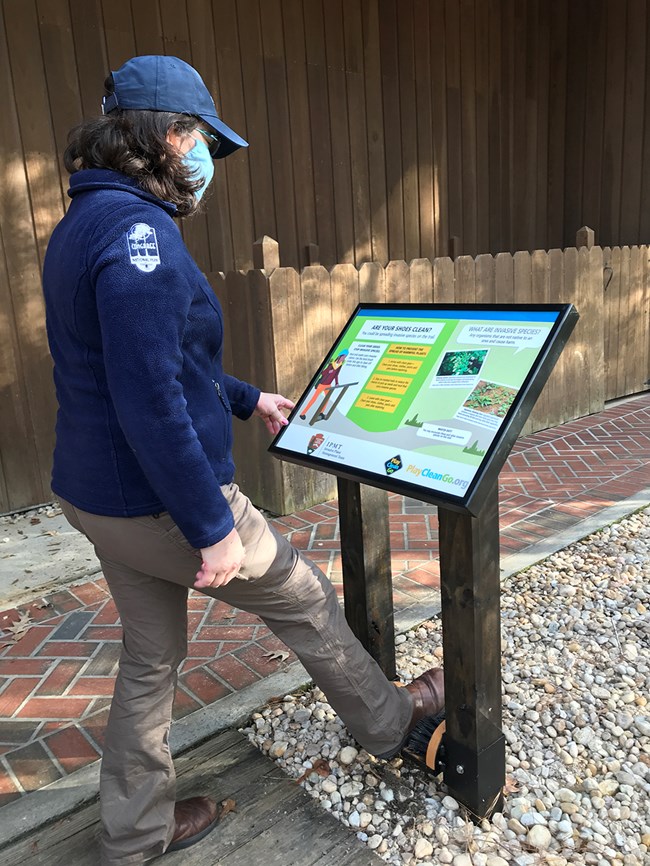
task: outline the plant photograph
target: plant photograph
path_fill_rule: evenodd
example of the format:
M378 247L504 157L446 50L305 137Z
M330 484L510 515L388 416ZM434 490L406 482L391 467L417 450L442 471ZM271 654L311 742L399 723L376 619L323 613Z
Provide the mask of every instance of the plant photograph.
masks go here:
M517 393L514 389L491 382L481 380L464 402L463 406L475 410L503 418L507 413Z
M449 352L445 353L441 364L436 374L438 376L460 376L477 375L481 368L485 359L488 350L477 350L473 351L463 351Z

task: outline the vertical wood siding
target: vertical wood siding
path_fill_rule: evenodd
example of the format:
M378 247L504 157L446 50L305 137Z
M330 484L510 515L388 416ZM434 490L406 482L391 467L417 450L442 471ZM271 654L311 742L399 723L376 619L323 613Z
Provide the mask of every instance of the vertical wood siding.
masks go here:
M627 309L628 274L638 281L642 265L622 247L650 240L650 98L649 73L650 17L645 0L576 0L568 4L539 0L75 0L0 0L0 244L0 512L47 500L55 407L40 288L40 269L49 234L67 208L67 178L61 164L68 130L82 119L97 114L105 74L136 53L172 53L194 64L207 82L226 121L251 142L251 148L220 162L205 212L182 226L189 248L206 273L230 272L252 267L252 242L265 234L279 239L283 265L298 269L315 261L342 269L331 283L333 293L346 287L346 265L427 259L453 254L471 256L568 246L580 224L593 226L604 253L623 267L610 282L607 310ZM487 293L504 300L516 261L496 258L494 280L486 260L477 259L474 283L462 289L469 296ZM383 275L366 270L363 284L390 299L401 285L394 268ZM606 391L609 397L630 392L630 371L617 369L610 357ZM628 338L611 332L611 346ZM545 279L532 265L532 281ZM629 339L640 338L632 322Z

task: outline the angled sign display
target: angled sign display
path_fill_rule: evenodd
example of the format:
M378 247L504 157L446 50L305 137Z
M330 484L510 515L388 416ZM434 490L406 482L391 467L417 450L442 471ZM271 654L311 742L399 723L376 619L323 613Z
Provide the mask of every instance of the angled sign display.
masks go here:
M273 441L270 451L283 459L475 515L510 451L579 316L572 305L394 305L360 304L296 405L288 424Z

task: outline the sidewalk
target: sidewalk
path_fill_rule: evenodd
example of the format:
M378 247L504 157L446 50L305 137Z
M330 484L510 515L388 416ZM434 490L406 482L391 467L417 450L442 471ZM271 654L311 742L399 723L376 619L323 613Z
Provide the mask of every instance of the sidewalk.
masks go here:
M78 797L96 789L96 771L120 647L121 631L115 609L101 574L94 574L29 603L0 611L0 628L5 629L0 647L0 804L6 817L27 814L31 809L24 795L54 783L54 791L77 789ZM650 502L650 393L609 406L604 412L520 439L500 477L501 548L504 577ZM256 618L193 592L189 604L190 653L180 672L176 702L173 747L176 752L241 719L274 694L283 694L309 678L290 652L286 659L277 655L284 647ZM438 612L439 575L436 508L401 496L390 496L391 538L396 622L400 631ZM342 593L340 549L335 501L275 520L275 526L319 564ZM31 618L23 636L15 642L8 627L26 614ZM51 816L42 814L43 797L38 800L40 820ZM86 574L97 566L89 561Z

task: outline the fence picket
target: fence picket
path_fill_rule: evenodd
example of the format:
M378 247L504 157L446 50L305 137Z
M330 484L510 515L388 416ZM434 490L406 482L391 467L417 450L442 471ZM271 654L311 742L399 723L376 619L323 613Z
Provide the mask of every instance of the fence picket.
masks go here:
M330 271L332 306L332 322L333 332L335 336L340 332L359 302L359 274L357 269L349 263L334 266Z
M386 268L386 303L409 303L409 268L405 261L400 260L389 262Z
M592 369L589 349L591 336L597 334L598 324L595 316L602 311L602 302L598 303L591 295L589 280L589 264L590 252L585 246L578 250L578 267L575 304L582 318L576 328L577 338L575 353L578 384L576 395L576 403L580 417L589 414L591 410L590 403ZM598 301L603 297L600 293ZM598 375L602 374L599 369Z
M605 371L606 385L605 396L606 400L613 399L617 393L617 364L619 333L614 323L618 324L619 315L618 310L621 274L621 250L618 246L605 251L609 269L604 271L603 279L605 300Z
M455 273L454 262L448 257L441 257L435 259L433 263L433 294L435 303L455 303Z
M420 259L415 259L410 263L409 284L409 298L412 303L433 303L433 267L431 261L425 257Z
M619 331L616 370L616 396L623 396L626 392L626 374L625 365L621 362L631 338L631 326L629 310L630 262L630 249L627 245L621 248L621 262L620 267L621 273L620 288L618 298L618 323Z
M305 356L307 369L305 373L315 369L330 348L335 337L332 326L332 303L329 272L322 266L308 266L301 272L301 290L304 308L304 327L306 350ZM308 378L303 380L306 386Z
M513 258L514 282L514 303L521 304L527 304L532 302L532 264L530 254L526 251L518 251Z
M561 423L565 416L565 386L567 371L567 354L565 349L551 375L545 389L548 395L547 399L548 413L545 425L550 426ZM564 301L564 252L559 249L553 249L548 252L549 270L549 302L555 303Z
M497 299L497 292L495 266L495 261L494 256L487 254L477 256L475 264L475 299L477 303L495 303Z
M577 303L576 306L581 317L564 350L566 357L564 383L565 381L565 401L560 414L561 424L570 419L570 407L578 402L577 396L582 384L578 371L580 364L580 357L581 331L584 326L584 312ZM578 252L574 247L564 251L564 278L560 301L565 302L577 298L578 284Z
M535 251L532 255L531 261L532 293L535 303L550 303L550 265L549 256L546 251ZM548 381L537 402L531 415L531 429L543 429L547 427L550 413L550 403L554 397Z
M455 262L455 277L456 281L455 292L455 303L474 303L476 299L475 272L475 264L474 259L470 256L460 256Z
M359 298L360 302L376 303L382 303L386 302L387 294L387 270L377 262L366 262L359 270Z
M514 266L513 257L507 253L499 253L495 258L495 270L496 300L500 303L513 303L515 298L514 281Z
M590 373L590 381L589 385L590 399L589 412L594 413L603 410L605 398L604 373L604 300L602 288L603 262L603 253L600 247L594 246L589 250L588 265L589 270L587 291L589 297L591 322L587 337L586 349L588 353L588 362Z
M527 304L531 302L532 298L532 266L530 254L526 251L516 252L513 258L514 292L514 303L519 304ZM527 435L533 431L533 417L530 415L522 430L522 435Z

